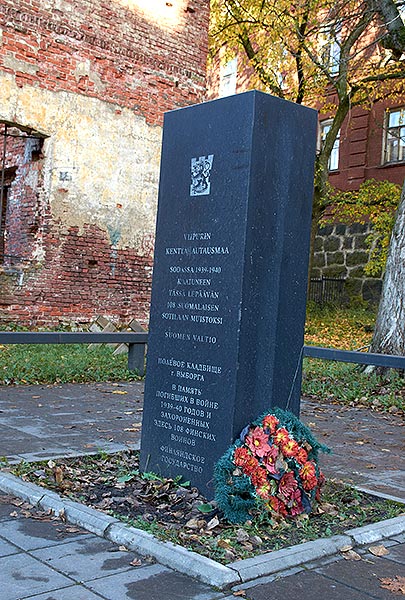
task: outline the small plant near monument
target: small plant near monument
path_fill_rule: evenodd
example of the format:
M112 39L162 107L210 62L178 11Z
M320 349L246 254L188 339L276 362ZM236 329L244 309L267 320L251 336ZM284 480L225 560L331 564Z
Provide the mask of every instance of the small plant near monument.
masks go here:
M237 523L245 523L251 516L251 509L258 508L273 513L279 517L292 517L305 513L311 513L313 502L320 499L320 493L324 478L318 463L318 451L331 452L328 448L320 444L313 436L309 429L290 412L275 407L271 412L263 415L243 430L239 439L217 462L214 474L216 493L215 498L219 507L230 522Z

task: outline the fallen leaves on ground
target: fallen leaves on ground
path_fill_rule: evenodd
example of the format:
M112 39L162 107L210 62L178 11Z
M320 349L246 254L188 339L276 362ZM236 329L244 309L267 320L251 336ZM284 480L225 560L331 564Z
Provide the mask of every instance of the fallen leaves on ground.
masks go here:
M400 576L396 576L393 578L380 578L380 587L388 590L395 594L401 595L405 595L405 577Z
M312 514L299 517L295 520L277 520L265 511L259 510L252 515L252 520L242 525L234 525L226 521L214 501L208 501L198 490L185 482L181 485L179 480L163 479L151 473L140 474L139 469L139 452L125 451L111 455L103 454L46 461L23 466L22 473L16 466L13 472L24 479L53 490L72 499L112 515L135 527L148 531L161 539L172 541L225 564L259 554L276 550L328 535L338 534L358 525L360 517L364 525L397 515L402 508L395 513L388 511L388 503L377 503L374 498L353 490L333 480L326 482L322 502L314 507ZM59 518L65 519L63 511Z
M344 559L347 560L352 560L357 561L362 560L361 556L355 551L353 549L349 549L344 551L342 550L341 549L341 553Z
M368 550L372 554L379 557L388 555L389 554L389 550L388 550L383 544L379 545L370 546Z

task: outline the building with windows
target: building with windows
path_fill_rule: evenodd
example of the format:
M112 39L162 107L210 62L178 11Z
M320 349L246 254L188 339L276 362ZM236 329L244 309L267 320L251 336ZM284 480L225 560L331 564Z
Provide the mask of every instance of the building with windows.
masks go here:
M335 141L328 165L330 183L335 187L342 190L356 190L365 179L387 180L402 186L405 178L405 97L402 102L388 100L377 103L369 110L358 107L353 108L345 120ZM246 91L249 87L249 73L243 61L238 72L238 57L230 60L221 62L218 70L214 70L210 74L209 94L212 99ZM319 121L318 144L321 145L333 122L329 114L319 113ZM338 59L336 47L332 45L328 51L333 59L332 70Z
M286 44L275 36L275 43L269 44L267 34L272 25L273 11L257 2L250 15L248 2L241 2L235 10L231 11L232 3L227 3L228 11L224 11L212 30L217 33L220 46L213 57L209 77L209 94L211 98L242 92L254 87L296 100L300 91L296 57L293 52L286 49L296 47L297 39L293 34ZM379 80L372 92L364 88L361 106L358 97L341 124L328 160L328 180L334 188L344 191L356 191L365 180L388 181L402 186L405 178L405 97L400 92L390 93L389 83L384 88ZM352 60L346 70L340 54L343 47L347 50L355 22L361 29L361 17L364 6L359 3L359 10L353 18L346 14L343 22L341 14L332 10L323 18L319 18L311 40L306 42L312 53L311 61L306 55L310 67L303 78L305 82L316 82L307 93L302 90L301 101L319 109L318 151L320 151L333 122L334 112L327 112L338 105L336 101L339 82L342 90L360 88L357 83L377 69L390 63L390 55L379 38L381 24L377 18L371 18L354 46L350 46ZM337 223L320 229L315 242L313 267L311 274L314 278L339 278L350 279L350 295L373 301L378 299L382 279L365 276L364 267L368 260L370 249L367 241L371 226L358 224L346 225ZM253 68L254 60L258 66L256 73ZM345 99L350 107L350 94ZM282 51L274 49L278 42ZM227 48L228 38L232 47ZM217 15L221 14L217 3ZM219 32L227 31L225 37Z
M405 98L403 103L379 102L368 111L359 107L353 108L341 128L333 148L329 163L329 181L335 187L342 190L356 190L361 183L368 179L374 179L378 181L387 180L402 186L405 176ZM331 121L320 114L320 143L330 127Z
M5 0L0 5L0 198L0 320L27 323L89 322L99 314L120 322L134 317L144 325L148 319L162 123L164 111L199 102L204 99L209 9L206 0L34 0L27 2Z

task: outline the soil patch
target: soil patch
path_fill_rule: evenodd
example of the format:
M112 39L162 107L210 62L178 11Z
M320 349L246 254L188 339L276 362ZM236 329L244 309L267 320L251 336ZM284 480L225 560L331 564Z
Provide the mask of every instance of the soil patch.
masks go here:
M314 507L312 513L287 520L279 519L263 510L252 513L252 519L242 525L231 524L224 518L214 502L210 502L194 488L179 480L163 479L149 473L141 475L139 471L139 453L127 451L111 455L104 454L36 463L21 463L9 470L23 479L55 491L64 496L110 514L134 526L150 532L158 538L176 543L224 564L322 537L338 534L348 529L380 521L404 513L404 505L382 500L349 487L336 480L329 480L324 486L321 502Z

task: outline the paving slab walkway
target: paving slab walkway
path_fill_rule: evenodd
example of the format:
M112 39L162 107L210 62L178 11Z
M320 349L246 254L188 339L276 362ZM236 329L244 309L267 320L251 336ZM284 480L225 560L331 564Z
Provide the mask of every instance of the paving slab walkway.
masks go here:
M143 401L143 382L113 384L109 383L22 386L0 386L0 455L13 462L40 460L48 457L68 456L95 452L99 450L113 452L126 448L139 448ZM399 416L380 413L360 408L313 402L302 399L301 418L313 431L320 441L329 446L333 452L331 456L323 455L321 459L326 475L341 478L377 491L405 498L405 421Z
M384 600L396 597L389 588L405 575L405 534L394 535L383 542L390 552L382 558L369 554L367 545L358 550L363 558L359 561L345 561L340 554L310 562L304 560L301 566L239 585L227 591L221 591L132 552L128 552L109 541L43 513L21 501L3 493L0 498L0 599L5 600L126 600L157 600L166 599L214 600L236 598L233 593L245 592L244 598L252 600L299 598L305 600L317 598L363 600L371 598ZM139 446L143 391L142 381L137 383L0 387L0 454L15 462L89 453L101 449L112 452L128 447L135 448ZM309 424L318 438L333 449L334 455L322 457L326 476L336 476L374 490L405 499L404 423L399 416L378 414L367 410L326 404L322 405L303 400L302 419Z

